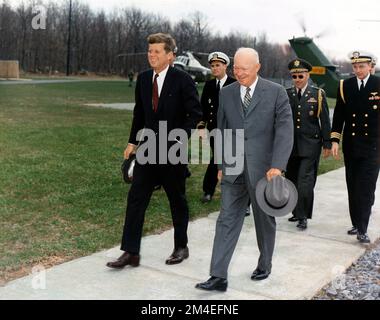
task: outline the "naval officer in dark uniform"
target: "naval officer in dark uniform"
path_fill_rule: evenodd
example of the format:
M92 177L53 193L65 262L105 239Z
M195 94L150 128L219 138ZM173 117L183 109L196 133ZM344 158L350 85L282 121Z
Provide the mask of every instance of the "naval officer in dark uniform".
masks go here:
M199 129L201 138L205 138L205 134L203 129L207 128L209 132L210 132L217 127L217 115L219 103L219 92L221 88L230 84L236 81L235 79L227 75L227 68L230 63L230 60L228 56L222 52L213 52L209 54L208 59L212 74L215 78L206 82L201 97L201 104L203 113L203 117L197 128ZM204 194L202 200L205 203L209 202L213 197L218 180L217 176L218 174L218 169L217 164L214 163L214 138L210 136L210 146L212 150L212 156L203 180L203 190Z
M331 129L328 106L325 93L322 89L308 84L309 77L309 73L312 69L311 64L305 60L301 59L294 59L288 65L293 81L293 86L287 89L289 99L293 114L294 128L294 143L292 153L288 163L286 175L295 185L298 191L298 202L289 221L298 221L297 227L302 230L307 229L307 220L312 218L314 195L314 187L316 182L318 166L322 147L324 157L328 157L330 153L331 147L330 135Z
M379 172L379 155L380 151L379 138L380 78L371 75L372 57L358 52L353 52L351 62L355 76L340 82L337 94L337 100L334 112L331 137L332 143L332 155L338 159L339 143L343 137L343 150L346 173L346 180L348 192L350 217L351 217L352 227L347 233L351 235L357 235L357 239L362 243L370 243L367 231L372 206L374 202L376 185Z

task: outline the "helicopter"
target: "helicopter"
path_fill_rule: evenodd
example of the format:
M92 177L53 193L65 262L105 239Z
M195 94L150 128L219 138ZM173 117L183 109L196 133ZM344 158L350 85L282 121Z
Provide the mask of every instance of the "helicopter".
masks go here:
M336 98L338 85L340 80L353 76L349 74L343 74L338 71L338 66L334 65L317 46L314 42L312 38L305 36L301 37L294 37L289 40L290 45L298 57L306 60L312 64L313 68L310 74L311 78L317 85L325 90L327 97ZM380 71L376 71L375 75L380 77Z
M174 61L173 66L177 68L185 71L190 74L194 81L199 82L205 82L211 78L211 69L204 66L195 58L196 53L189 51L184 51L182 55L177 56ZM199 53L199 55L207 55L203 53Z

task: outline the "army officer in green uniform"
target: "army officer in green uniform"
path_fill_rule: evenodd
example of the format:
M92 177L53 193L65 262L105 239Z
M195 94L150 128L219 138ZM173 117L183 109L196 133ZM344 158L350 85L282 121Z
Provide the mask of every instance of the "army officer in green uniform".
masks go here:
M316 182L318 166L322 148L324 157L328 157L331 149L330 133L331 128L328 107L325 92L318 87L312 86L308 83L309 77L309 73L312 69L311 64L305 60L301 59L294 59L288 65L293 81L293 86L287 89L289 99L293 114L294 126L294 144L291 156L288 163L286 175L295 185L298 191L298 202L289 221L295 222L298 221L297 227L302 230L307 229L307 220L312 218L314 195L314 187Z

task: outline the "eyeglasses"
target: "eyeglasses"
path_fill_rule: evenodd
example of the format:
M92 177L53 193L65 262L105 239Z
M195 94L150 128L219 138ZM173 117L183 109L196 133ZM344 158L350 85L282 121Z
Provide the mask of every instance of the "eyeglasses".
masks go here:
M297 79L303 79L304 77L305 76L301 74L299 75L294 74L293 76L292 74L292 78L295 79L299 78Z

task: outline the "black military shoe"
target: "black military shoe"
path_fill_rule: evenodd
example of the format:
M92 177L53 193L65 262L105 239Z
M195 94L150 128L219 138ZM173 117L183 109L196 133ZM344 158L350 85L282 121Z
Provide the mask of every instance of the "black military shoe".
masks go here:
M288 221L293 222L295 222L299 220L299 219L294 216L293 216L289 218Z
M307 220L306 218L304 219L300 219L297 225L297 229L298 228L302 230L303 230L307 229Z
M352 227L351 229L347 231L347 234L352 235L357 235L358 231L356 227Z
M249 205L246 209L245 214L245 216L249 216L251 212L250 207Z
M358 232L357 239L358 239L360 243L370 243L370 239L367 234L359 234Z

